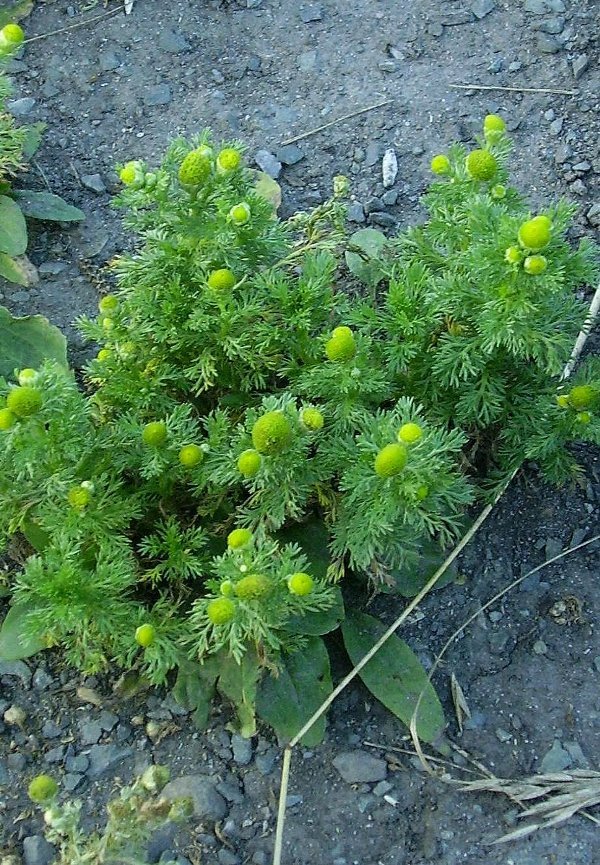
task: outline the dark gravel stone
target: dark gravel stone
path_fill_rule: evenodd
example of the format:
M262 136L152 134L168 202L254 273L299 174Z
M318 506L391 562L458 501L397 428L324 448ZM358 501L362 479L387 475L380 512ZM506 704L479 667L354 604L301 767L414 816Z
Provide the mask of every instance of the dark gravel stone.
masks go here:
M360 224L364 223L366 219L365 212L364 208L361 202L355 201L350 204L347 211L347 215L348 221Z
M254 160L260 169L274 179L278 178L282 169L282 164L273 154L266 150L260 149L254 156Z
M43 667L38 667L33 676L33 687L37 690L45 690L51 686L54 680L52 678ZM49 272L59 273L67 266L62 262L47 262L45 271L42 266L38 269L40 273ZM47 268L48 265L52 265L59 268L58 270L50 271Z
M18 752L7 755L7 765L9 770L16 772L22 772L26 766L27 762L25 755Z
M69 772L84 773L88 770L90 762L87 756L80 754L79 755L67 757L65 761L65 767Z
M175 54L183 53L190 50L191 46L186 37L182 33L168 29L161 29L158 40L159 47L165 52Z
M101 712L101 713L97 721L100 726L104 731L108 732L112 731L119 721L119 717L115 714L105 710Z
M471 10L477 19L482 19L490 13L496 8L495 0L475 0L471 5Z
M162 791L162 795L169 799L175 799L183 797L190 797L194 804L194 813L196 817L213 820L221 820L227 812L227 806L224 798L217 792L214 782L208 777L200 775L183 776L168 783Z
M172 94L171 87L166 83L164 84L160 84L150 87L142 97L145 104L150 107L166 105L170 103L172 99Z
M53 721L49 720L44 723L42 727L41 732L42 737L46 739L50 739L55 738L61 735L62 731L61 727Z
M23 857L25 865L49 865L53 862L56 855L55 849L43 836L37 835L24 837L23 844Z
M267 776L272 772L279 752L275 748L271 748L263 753L255 755L255 766L262 776Z
M24 689L29 689L31 683L32 675L30 669L23 661L16 660L14 661L4 661L0 662L0 677L9 676L19 678Z
M252 741L239 735L235 734L232 737L233 760L239 765L248 765L252 759Z
M300 18L303 23L308 23L321 21L323 16L322 7L318 4L311 4L300 7Z
M115 745L110 744L108 745L94 745L90 748L89 755L90 766L87 773L90 778L96 778L133 755L133 749L129 746L120 748Z
M359 783L368 783L377 782L385 779L387 774L387 765L385 761L360 750L345 752L338 755L333 761L334 766L340 774L344 781L350 784Z
M281 146L277 151L277 159L285 165L291 166L296 164L306 157L305 156L304 152L295 144Z
M99 723L95 721L91 722L85 722L80 725L80 738L81 744L85 746L97 744L102 735L103 730Z
M69 773L64 775L62 782L63 789L69 792L72 792L78 788L84 779L84 775L73 773Z
M49 764L54 764L62 762L64 758L65 752L65 746L61 745L51 749L46 752L44 756L44 760Z

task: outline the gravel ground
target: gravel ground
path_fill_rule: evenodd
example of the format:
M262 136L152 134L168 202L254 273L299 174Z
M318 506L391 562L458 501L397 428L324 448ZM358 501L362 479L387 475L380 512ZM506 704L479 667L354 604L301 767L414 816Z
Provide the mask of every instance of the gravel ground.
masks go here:
M49 127L26 185L48 187L84 209L88 220L77 229L32 231L31 254L41 281L29 290L0 282L0 300L15 313L42 312L68 332L75 362L82 356L82 345L70 324L76 315L95 310L98 289L88 280L86 262L99 265L130 244L109 204L117 183L113 165L131 158L157 159L171 137L211 125L217 137L239 136L283 185L283 215L324 200L336 173L350 176L353 222L394 229L420 217L418 201L428 182L428 160L455 139L470 141L484 114L495 110L505 116L515 141L515 177L534 204L565 195L581 208L574 233L599 238L600 120L599 9L597 1L495 0L358 0L214 2L137 0L132 12L92 21L103 6L48 0L36 3L26 29L33 37L86 21L85 26L32 42L14 65L15 112L28 122L43 120ZM41 840L41 818L29 808L24 792L29 777L42 770L59 776L63 790L84 798L86 819L97 822L109 793L152 761L169 763L177 790L194 794L197 815L185 832L169 826L152 840L149 861L179 856L181 865L263 865L271 861L281 752L267 730L248 743L227 730L228 708L216 710L209 730L198 733L167 693L147 692L124 701L113 689L114 679L82 679L51 653L23 662L0 665L0 720L13 705L25 712L21 727L0 721L0 852L15 852L28 865L49 865L52 852ZM405 730L358 685L347 690L333 707L324 745L295 755L289 796L284 865L419 865L423 863L483 865L591 865L599 861L597 826L581 817L506 846L490 847L489 842L516 825L515 804L492 794L465 794L425 774L415 758L393 749L410 747ZM512 777L600 764L600 642L595 628L600 604L596 587L600 548L596 543L537 573L480 616L451 647L435 681L453 719L448 680L455 673L472 711L461 736L452 720L448 737L498 776ZM582 452L589 482L582 488L558 491L542 486L533 471L519 477L460 562L461 580L429 597L403 634L428 666L453 631L501 588L553 555L594 535L598 525L600 473L597 450ZM380 159L389 146L395 149L399 170L394 187L383 190ZM384 99L388 103L288 145L289 139ZM371 611L392 622L403 604L387 596L374 600ZM519 88L515 91L454 90L455 83ZM522 92L524 87L569 90L573 95ZM464 758L456 754L451 774L460 778Z

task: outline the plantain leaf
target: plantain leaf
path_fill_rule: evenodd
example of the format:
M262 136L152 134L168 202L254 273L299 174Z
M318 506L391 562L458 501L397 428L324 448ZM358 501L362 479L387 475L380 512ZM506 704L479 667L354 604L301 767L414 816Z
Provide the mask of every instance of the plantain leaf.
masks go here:
M284 656L284 665L277 676L271 675L267 676L261 681L257 696L257 712L262 719L271 725L280 739L290 741L333 690L328 653L322 640L318 637L311 637L301 650ZM315 746L322 741L325 732L326 718L322 715L300 741L307 746Z
M281 203L281 187L274 179L264 172L253 170L255 177L255 192L267 201L273 206L274 213L276 213Z
M344 619L345 613L342 595L339 588L334 587L335 602L333 606L327 610L307 612L303 615L295 615L291 617L284 626L284 630L290 633L316 636L328 633L336 629Z
M47 192L40 192L26 189L14 192L14 198L19 202L22 212L27 217L45 221L60 221L64 222L85 220L85 214L80 209L65 202L60 196Z
M0 376L11 377L15 369L26 367L37 368L44 359L53 359L67 368L66 340L62 333L45 318L40 315L20 317L13 317L7 309L0 306Z
M0 628L0 661L12 661L27 658L46 648L46 645L41 635L30 634L27 629L27 619L32 607L25 604L16 604L11 606Z
M433 743L439 738L445 726L443 710L437 695L422 666L408 645L393 634L359 674L366 686L380 702L408 726L411 721L419 695L423 692L417 720L417 729L419 737L426 742ZM357 664L385 632L386 628L378 619L363 613L353 613L341 624L345 646L353 663Z
M211 705L215 692L216 680L219 674L218 665L215 657L211 657L203 664L192 662L184 659L179 663L177 678L172 691L175 700L183 707L193 712L192 721L199 730L207 726Z
M313 576L320 579L326 579L330 559L328 547L329 539L329 533L322 519L315 517L305 522L286 527L276 534L278 539L281 543L293 543L298 545L310 563L310 571Z
M24 217L18 204L11 198L5 195L0 195L0 252L6 253L10 256L17 256L25 253L27 246L27 231Z
M23 154L26 159L31 159L35 154L40 146L43 134L46 128L46 124L42 122L37 122L25 128L25 140L23 148Z
M240 663L230 656L221 656L221 661L219 665L219 678L217 684L218 690L234 704L238 715L241 735L248 738L254 735L256 728L255 712L257 684L261 674L261 669L256 655L252 650L247 650Z
M23 256L15 259L3 252L0 252L0 276L9 281L22 286L29 286L30 282L28 270L22 263Z
M417 562L405 566L391 574L394 582L391 591L400 593L403 597L410 598L416 596L445 560L446 556L434 540L429 540L422 543L421 553ZM452 564L441 577L435 585L436 589L446 586L454 581L457 575L456 565Z
M8 2L3 2L0 11L0 28L4 27L5 25L19 20L29 15L33 7L33 0L8 0Z
M374 287L380 282L384 275L379 262L380 257L386 243L386 237L379 231L370 228L366 228L353 233L349 239L349 251L345 252L346 263L351 273L367 286Z

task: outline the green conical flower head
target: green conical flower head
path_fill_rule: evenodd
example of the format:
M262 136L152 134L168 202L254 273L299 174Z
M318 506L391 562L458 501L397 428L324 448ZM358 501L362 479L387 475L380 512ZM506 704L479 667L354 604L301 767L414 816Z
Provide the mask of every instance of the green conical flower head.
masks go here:
M325 345L325 352L328 359L333 362L346 362L354 358L356 354L356 345L353 332L348 326L341 326L334 329L330 338Z
M256 600L268 594L271 588L271 584L266 576L259 574L252 574L243 578L235 584L234 589L236 596L242 600Z
M422 438L423 432L421 427L412 421L401 426L397 434L398 442L406 444L414 444Z
M236 605L230 598L222 597L213 600L208 603L206 611L209 619L214 625L222 625L227 623L234 618L236 610Z
M541 255L535 255L526 257L523 264L524 271L531 275L538 275L544 272L547 267L547 259Z
M301 414L301 420L306 428L312 431L317 431L323 428L324 422L323 414L317 408L308 407L303 410Z
M271 411L261 417L254 423L251 434L254 447L261 454L270 456L278 454L288 448L293 438L293 432L290 420L280 411Z
M487 150L477 149L469 153L466 159L466 169L473 179L481 181L489 181L493 179L497 172L497 162L494 156Z
M520 248L516 246L511 246L506 249L504 254L504 258L507 263L514 265L520 263L523 257L523 254Z
M179 461L181 465L187 468L192 468L201 463L204 457L204 453L201 447L195 444L183 446L179 452Z
M312 592L314 584L314 580L309 574L302 572L293 573L287 580L289 592L298 596L306 596Z
M252 540L253 536L251 530L244 528L238 528L229 533L227 540L228 547L235 550L240 549L248 545Z
M550 243L552 223L548 218L542 215L536 217L521 224L518 233L518 239L521 246L532 251L537 251L542 249Z
M251 218L251 211L249 205L243 202L231 208L229 212L229 218L234 226L240 227L248 223Z
M406 447L399 443L391 443L382 448L377 455L374 464L375 473L380 477L384 478L388 478L400 473L406 465L408 457L408 453Z
M92 500L92 491L87 487L82 485L71 488L68 492L67 497L68 501L72 508L78 511L82 511Z
M416 492L416 496L417 500L422 501L428 497L429 493L429 488L426 484L422 484L417 488Z
M31 416L37 413L42 408L42 396L39 391L31 387L26 387L20 386L12 389L8 394L6 400L6 407L17 416L23 418Z
M34 803L39 804L48 802L54 798L58 791L58 786L56 782L51 776L45 774L41 774L32 779L28 787L28 796Z
M259 452L253 449L244 450L238 459L237 466L241 474L248 478L256 475L260 468L262 462L262 458Z
M141 647L146 648L150 646L155 640L156 633L154 628L150 623L145 623L137 628L134 636L136 641Z
M145 177L143 164L139 160L134 160L127 163L120 171L119 176L123 184L134 189L139 189L144 185Z
M211 272L207 279L207 283L210 289L216 291L223 292L231 290L236 282L236 278L230 269L222 268Z
M145 444L154 447L160 447L165 444L167 437L167 428L165 422L150 422L143 427L142 434L142 439Z
M10 409L6 408L2 408L0 411L0 431L6 431L10 429L17 421L17 417Z
M591 413L587 411L582 411L584 412L579 412L576 416L577 422L584 424L590 424L592 417Z
M100 299L98 306L100 313L106 316L110 317L117 309L119 305L118 299L113 295L108 294Z
M559 394L556 398L557 405L562 408L566 408L570 406L570 398L568 394Z
M496 114L488 114L484 119L483 127L485 132L495 131L500 132L504 132L506 129L506 125L502 117Z
M7 48L10 50L14 50L22 44L25 38L25 34L22 28L17 23L7 23L0 31L0 48Z
M496 200L501 200L505 198L507 192L506 187L502 184L495 184L490 191L491 197Z
M228 173L237 170L241 164L241 155L239 151L233 148L224 148L219 153L216 162L218 173Z
M17 378L20 385L24 387L29 387L34 386L37 382L39 378L38 373L34 369L30 368L26 368L19 371Z
M211 163L203 148L199 148L190 152L183 160L179 168L178 174L178 178L181 184L185 186L199 186L208 178L211 172Z
M451 171L451 164L447 156L441 154L436 156L431 160L431 164L430 166L433 173L440 176L450 175Z
M582 411L593 407L599 395L599 391L592 385L580 385L573 387L568 396L570 405L577 411Z
M108 349L103 348L99 351L96 358L99 362L103 363L109 360L112 356L112 352Z

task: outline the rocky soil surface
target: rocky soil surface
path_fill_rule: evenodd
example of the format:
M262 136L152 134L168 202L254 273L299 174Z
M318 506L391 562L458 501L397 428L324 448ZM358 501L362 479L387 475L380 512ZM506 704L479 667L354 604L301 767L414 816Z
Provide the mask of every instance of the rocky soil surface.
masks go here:
M30 255L39 270L40 282L27 290L0 281L0 301L17 314L41 312L67 331L75 363L85 352L71 321L79 314L95 310L98 289L88 274L133 242L123 232L109 201L118 184L114 166L131 158L157 159L171 137L210 126L217 137L237 136L249 146L249 158L277 177L283 188L283 216L324 200L337 173L352 180L351 222L393 229L420 218L419 198L429 182L429 158L457 139L469 143L487 111L502 113L513 135L515 178L533 205L565 195L580 207L575 232L599 239L600 11L596 0L446 0L358 0L209 2L205 0L136 0L131 16L87 3L37 2L25 26L32 41L13 65L15 92L11 110L25 122L44 121L48 129L26 185L52 189L86 211L86 223L67 231L45 228L33 233ZM82 797L89 824L99 821L108 795L152 761L169 764L176 791L194 796L196 817L184 831L172 826L155 835L147 855L151 863L177 858L181 865L265 865L271 861L282 750L266 730L249 742L228 730L228 708L217 710L207 731L198 732L167 692L145 692L125 701L113 690L114 678L83 679L50 654L0 666L0 852L16 854L27 865L50 865L53 853L43 839L41 819L24 796L28 779L43 770L58 777L64 794ZM404 730L359 684L348 689L333 706L325 744L294 756L284 848L284 865L460 865L588 865L598 860L598 826L581 817L501 847L488 844L517 824L518 807L494 794L467 794L423 772ZM495 774L508 778L581 767L600 768L599 543L594 543L530 577L484 613L454 642L434 680L453 720L448 678L455 673L472 712L461 735L452 719L448 738ZM600 467L597 450L583 452L588 481L582 488L557 491L541 484L532 470L518 478L460 561L460 580L429 598L402 634L428 666L454 630L499 590L548 558L595 535L600 520ZM381 161L387 148L395 149L399 173L391 189L382 187ZM391 622L403 606L400 599L377 597L371 610ZM473 766L456 752L447 771L456 779ZM457 89L454 84L515 89ZM338 118L377 105L344 121Z

